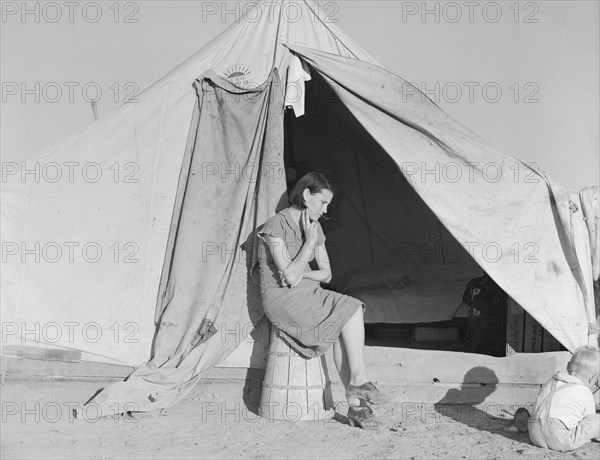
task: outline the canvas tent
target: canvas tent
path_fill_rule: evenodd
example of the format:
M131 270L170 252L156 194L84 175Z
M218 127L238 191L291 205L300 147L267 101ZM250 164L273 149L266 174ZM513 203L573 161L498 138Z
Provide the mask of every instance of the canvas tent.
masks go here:
M325 227L335 272L340 273L366 265L391 265L400 260L452 271L470 266L482 267L503 289L570 350L595 340L593 281L598 275L597 188L579 195L493 147L454 120L407 82L387 71L307 1L290 2L260 4L276 12L240 21L142 93L137 103L125 105L29 161L3 172L2 208L3 246L2 302L4 343L25 341L83 351L86 360L140 366L129 380L112 385L95 399L107 407L117 402L135 402L138 411L166 407L183 397L205 370L225 360L264 319L255 275L256 229L284 203L286 187L305 169L329 170L340 189L339 199ZM453 259L414 260L423 256L422 243L431 236L461 249ZM514 180L515 165L528 175L528 180Z

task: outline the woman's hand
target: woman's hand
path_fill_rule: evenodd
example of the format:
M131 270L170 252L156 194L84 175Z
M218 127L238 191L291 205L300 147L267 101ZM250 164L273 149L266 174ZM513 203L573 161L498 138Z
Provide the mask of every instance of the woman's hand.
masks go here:
M301 217L301 221L303 226L303 230L305 235L306 241L309 245L314 246L317 242L317 223L311 221L309 216L308 209L303 209Z
M280 285L281 287L285 287L292 288L298 285L303 278L303 275L300 275L300 276L296 282L296 283L292 285L287 282L284 275L282 271L278 271L279 276L280 280L279 279Z
M305 210L301 213L299 225L304 234L304 243L295 258L290 263L290 256L286 245L283 240L269 235L265 235L264 239L268 246L279 273L277 275L280 286L292 288L298 285L302 279L314 279L314 272L305 272L314 249L315 253L318 242L318 224L310 221L308 210ZM324 246L322 253L326 253Z

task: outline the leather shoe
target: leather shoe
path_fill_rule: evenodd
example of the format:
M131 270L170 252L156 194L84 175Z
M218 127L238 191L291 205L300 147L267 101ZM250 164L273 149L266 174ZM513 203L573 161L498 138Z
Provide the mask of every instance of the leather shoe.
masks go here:
M378 390L376 386L371 382L367 382L359 386L349 385L346 394L346 396L349 401L353 398L361 399L375 405L384 404L390 402L390 398L386 395Z
M357 427L368 430L376 430L380 428L382 424L376 417L373 412L371 408L367 407L355 406L350 406L348 410L348 424L352 427Z

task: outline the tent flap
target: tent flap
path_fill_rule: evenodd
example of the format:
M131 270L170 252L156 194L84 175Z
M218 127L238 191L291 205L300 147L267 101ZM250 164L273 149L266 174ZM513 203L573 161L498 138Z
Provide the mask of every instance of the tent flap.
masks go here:
M285 192L282 150L283 138L281 118L282 96L278 75L275 69L266 83L254 89L243 89L208 71L195 84L199 101L193 119L199 122L192 127L194 140L183 167L184 186L179 186L181 211L174 214L172 246L167 250L173 254L167 283L168 301L160 318L151 361L138 369L124 382L118 382L106 388L91 402L101 408L99 416L105 415L114 404L136 406L127 410L146 411L168 407L182 398L192 388L200 374L221 361L243 341L250 340L255 326L263 316L260 291L252 269L256 258L256 229L274 213L280 198Z
M328 81L338 97L362 125L396 163L414 189L450 232L464 247L480 266L518 303L570 350L589 342L590 309L593 302L587 284L580 284L591 262L586 234L582 232L583 212L569 212L569 200L554 201L545 179L515 181L512 170L519 161L500 151L454 120L406 81L378 66L301 46L289 47ZM568 217L557 218L555 208L559 207L562 215L565 205ZM566 219L569 223L569 233L562 230ZM452 176L434 173L453 170ZM496 171L493 177L489 171L491 167Z

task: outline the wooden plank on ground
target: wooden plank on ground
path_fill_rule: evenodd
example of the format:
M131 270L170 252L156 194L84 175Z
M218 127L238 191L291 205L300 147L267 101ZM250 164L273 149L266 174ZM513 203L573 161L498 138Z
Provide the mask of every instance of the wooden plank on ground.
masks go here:
M379 389L390 396L391 402L396 405L400 404L402 408L410 413L417 407L424 404L429 406L429 409L434 410L433 404L450 405L464 404L462 405L483 406L498 411L498 406L506 409L510 407L514 408L530 406L535 402L540 385L501 384L486 386L470 384L445 385L432 383L433 384L378 384ZM341 382L335 382L331 390L338 396L335 400L335 404L346 403Z
M567 352L535 353L520 353L513 356L500 358L479 354L428 350L406 349L387 347L366 347L365 351L368 379L388 384L403 383L430 383L436 380L443 383L467 383L542 384L556 371L565 369L571 354Z
M81 351L77 350L50 348L45 348L22 345L2 345L2 355L6 357L21 358L49 361L76 362L81 362Z
M134 369L134 367L85 361L75 362L51 361L6 357L1 361L5 368L1 372L9 379L19 378L24 379L41 379L46 378L53 379L96 379L101 380L122 379L128 376Z

